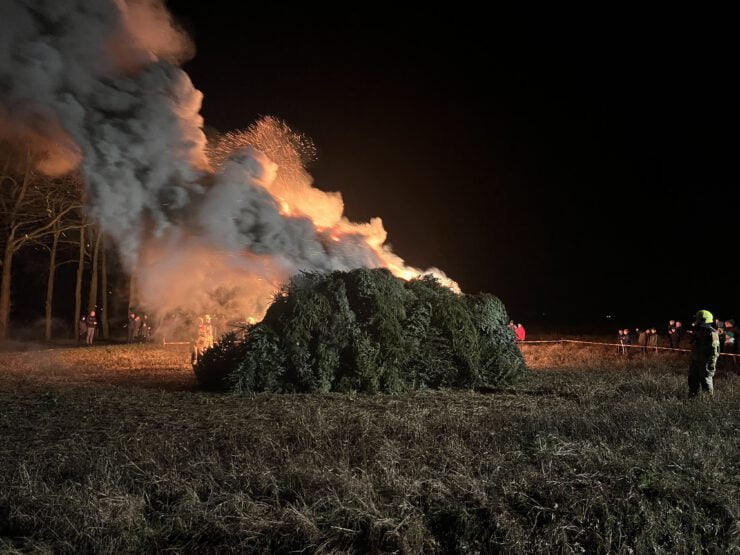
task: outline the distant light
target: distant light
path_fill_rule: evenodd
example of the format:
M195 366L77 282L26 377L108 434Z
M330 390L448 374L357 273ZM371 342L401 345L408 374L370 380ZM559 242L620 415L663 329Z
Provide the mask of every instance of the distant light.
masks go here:
M612 318L612 315L607 315L604 317L608 319Z

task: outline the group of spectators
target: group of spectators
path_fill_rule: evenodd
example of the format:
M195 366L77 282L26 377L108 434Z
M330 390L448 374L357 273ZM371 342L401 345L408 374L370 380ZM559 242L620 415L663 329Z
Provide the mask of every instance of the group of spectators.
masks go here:
M151 341L152 335L152 326L146 314L141 315L131 312L128 319L128 323L123 326L127 328L127 343L143 342L142 343ZM86 346L92 346L94 342L95 334L98 327L98 321L95 310L91 310L88 314L82 316L79 323L79 337L84 341Z
M150 341L152 336L152 326L146 314L140 315L132 311L129 315L127 327L127 341L129 344L137 342L145 343Z
M734 319L730 319L723 322L719 319L716 319L714 327L717 330L720 341L720 353L738 354L739 348L740 337L738 337L738 330Z
M526 338L526 331L521 323L515 324L514 320L510 320L508 326L514 333L517 341L524 341Z
M656 352L659 342L659 335L656 328L650 328L642 329L636 328L633 335L630 329L622 329L618 330L618 340L620 347L620 353L624 354L628 354L628 346L633 345L633 337L637 338L636 344L646 350L649 348L655 348ZM669 331L669 339L672 348L677 348L680 340L680 336Z
M681 347L682 342L692 341L694 333L694 323L690 328L685 328L680 321L670 320L664 334L669 344L665 345L665 339L661 340L662 336L655 327L642 329L637 328L633 331L629 329L618 329L618 340L621 354L627 354L632 344L643 348L646 352L652 350L657 351L659 346L677 349ZM712 327L716 330L719 337L719 353L737 354L740 341L738 330L734 319L723 320L716 318Z

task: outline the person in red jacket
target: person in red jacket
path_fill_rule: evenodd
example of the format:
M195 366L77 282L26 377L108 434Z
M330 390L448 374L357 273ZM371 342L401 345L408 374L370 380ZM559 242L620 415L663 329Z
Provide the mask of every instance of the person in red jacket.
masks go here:
M524 341L526 337L526 331L522 324L520 323L516 325L516 327L515 332L517 341Z

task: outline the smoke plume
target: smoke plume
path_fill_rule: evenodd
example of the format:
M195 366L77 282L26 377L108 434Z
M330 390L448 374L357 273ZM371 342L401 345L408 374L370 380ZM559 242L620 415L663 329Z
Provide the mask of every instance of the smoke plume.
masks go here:
M127 269L134 274L142 303L151 311L216 312L224 319L260 318L279 284L298 271L386 267L406 279L419 274L383 245L387 236L379 219L357 225L344 218L341 195L315 189L304 165L312 147L309 141L272 117L261 121L245 132L228 134L207 149L200 109L202 96L178 65L195 53L191 42L174 23L161 0L4 0L0 5L0 120L6 130L42 138L48 155L40 170L60 173L80 164L87 187L90 214L116 243Z

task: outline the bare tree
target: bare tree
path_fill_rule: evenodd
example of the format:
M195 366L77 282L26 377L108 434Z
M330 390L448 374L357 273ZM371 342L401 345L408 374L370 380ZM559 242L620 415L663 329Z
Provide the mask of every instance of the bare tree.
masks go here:
M0 278L0 340L7 339L11 306L11 286L13 257L20 249L31 243L38 243L44 238L55 233L66 219L79 206L72 203L57 206L56 189L59 185L51 179L38 173L34 170L39 154L27 143L22 149L5 146L0 151L1 162L0 169L0 225L4 250L2 257L2 270Z
M132 271L129 278L128 306L128 310L127 315L131 313L137 302L137 296L135 276ZM136 311L138 314L138 309Z
M103 236L102 252L101 253L101 268L102 280L101 284L103 296L102 297L102 312L101 317L103 338L108 340L109 336L108 293L109 295L108 286L108 274L105 236Z
M49 210L51 215L66 209L69 205L73 207L72 211L67 213L67 217L63 220L58 220L52 228L50 245L43 244L49 249L49 268L47 280L47 288L45 306L45 338L48 342L51 338L51 330L54 286L56 271L60 265L71 261L56 262L60 240L66 237L66 232L78 229L86 224L84 219L82 207L82 183L78 176L73 174L66 177L59 182L57 187L49 188Z
M78 242L79 247L78 254L78 260L75 290L75 302L74 327L76 342L80 340L81 299L82 279L83 278L85 254L85 226L79 227Z
M95 237L91 265L91 275L88 299L87 313L97 309L98 281L99 269L98 262L102 232L98 226L91 227L91 234Z
M56 259L58 246L61 233L58 229L54 229L52 243L50 249L49 270L47 280L47 286L45 306L45 340L49 341L51 338L52 310L53 302L54 283L57 265L56 264Z

